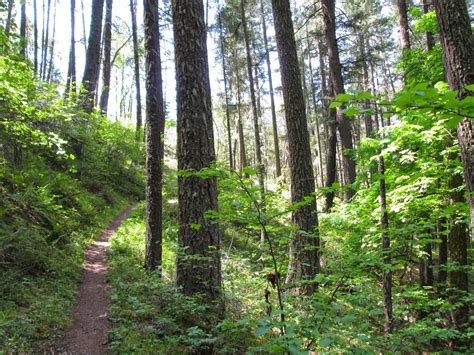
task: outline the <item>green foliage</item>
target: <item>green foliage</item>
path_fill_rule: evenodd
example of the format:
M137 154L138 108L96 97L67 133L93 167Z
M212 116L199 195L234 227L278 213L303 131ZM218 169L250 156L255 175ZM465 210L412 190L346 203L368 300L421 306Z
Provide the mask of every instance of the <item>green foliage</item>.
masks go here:
M143 268L144 248L144 226L143 222L144 206L140 205L123 224L112 240L109 261L110 268L109 276L112 287L112 316L113 326L109 336L112 350L119 353L160 353L171 352L177 354L191 353L198 351L221 350L223 354L230 349L236 350L252 337L251 324L247 320L233 323L230 319L220 321L199 297L186 297L178 292L171 281L174 273L174 261L176 253L176 234L169 233L171 221L165 221L164 235L163 280L159 280L156 273L148 272Z

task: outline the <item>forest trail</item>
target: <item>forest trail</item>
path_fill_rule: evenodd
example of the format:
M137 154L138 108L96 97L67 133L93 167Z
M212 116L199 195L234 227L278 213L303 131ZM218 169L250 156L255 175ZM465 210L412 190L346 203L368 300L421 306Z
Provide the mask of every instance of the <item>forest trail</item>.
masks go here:
M60 344L57 348L57 353L78 354L101 354L108 353L107 342L107 333L110 327L110 323L108 317L108 310L110 303L109 292L109 288L106 281L107 265L107 251L109 247L109 240L117 230L123 221L135 206L130 206L121 212L93 244L85 252L85 260L83 266L83 270L82 279L77 298L77 303L73 312L73 324L66 332Z

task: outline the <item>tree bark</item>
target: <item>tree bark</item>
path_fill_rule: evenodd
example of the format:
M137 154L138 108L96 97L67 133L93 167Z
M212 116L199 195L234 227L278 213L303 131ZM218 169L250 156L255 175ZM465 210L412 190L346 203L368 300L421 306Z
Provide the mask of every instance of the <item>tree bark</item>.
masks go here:
M298 65L297 51L294 33L289 0L272 0L273 16L280 66L289 148L289 165L290 169L292 202L297 203L303 201L305 197L312 196L315 191L314 173L312 166L311 153L307 123L305 103L301 83L301 76ZM317 208L315 198L308 203L293 212L292 221L299 229L290 242L290 264L286 282L291 284L297 281L303 282L300 288L301 293L310 293L315 289L315 284L310 282L319 271L319 238Z
M140 76L140 68L139 53L138 42L137 25L135 4L135 0L130 0L130 8L132 23L132 36L133 40L134 62L135 83L136 91L136 130L137 140L141 140L142 134L141 132L142 128L142 112L141 99Z
M215 159L211 99L207 53L206 34L203 0L172 0L172 12L174 33L177 93L178 139L178 171L199 171L210 166ZM177 264L177 284L186 295L204 293L209 301L217 300L221 293L220 236L219 226L205 217L206 211L217 210L217 182L215 177L202 178L193 175L178 177L179 227L179 249Z
M408 16L406 0L397 0L397 7L399 20L400 36L401 40L402 50L403 51L407 49L410 49L410 38L409 31Z
M451 89L459 92L459 99L474 95L473 91L466 90L466 86L474 84L474 38L471 31L470 20L465 0L442 1L433 0L440 32L440 40L443 52L443 59L447 80ZM474 221L474 140L472 132L472 119L465 117L459 124L457 128L457 135L459 143L461 159L464 167L464 181L468 194L467 198L470 206L471 216L471 225L470 230L461 222L452 220L448 238L448 247L452 262L458 266L450 272L451 285L460 291L458 295L452 297L453 303L457 302L462 294L468 291L468 276L467 272L468 262L467 248L469 235L472 233ZM453 321L458 327L462 328L468 320L470 306L466 303L462 303L453 313ZM451 195L452 202L462 202L465 198L458 192ZM462 183L458 182L457 187Z
M380 222L381 220L382 238L382 252L384 267L383 286L384 308L385 323L384 327L384 331L386 335L392 332L393 323L392 288L392 273L390 269L391 260L390 251L390 239L387 234L388 226L388 218L386 196L386 189L384 176L385 172L384 158L380 155L379 160L379 172L380 176L379 184L381 215Z
M101 43L102 21L104 0L92 0L92 12L89 37L86 55L86 62L82 82L83 92L81 105L86 113L91 113L94 106L94 96L97 84L100 66L100 51Z
M321 0L324 15L325 33L328 49L330 77L335 96L345 93L344 85L342 75L342 70L336 36L335 0ZM341 140L342 148L344 174L348 184L354 183L356 176L356 168L355 161L351 158L350 153L353 149L353 142L351 133L350 122L343 114L342 107L336 108L337 118L337 124ZM352 198L355 192L351 186L346 191L346 200Z
M105 18L103 39L104 43L103 51L103 63L102 78L103 82L101 95L100 98L100 108L102 112L106 115L108 110L108 103L110 90L111 72L111 54L112 32L112 18L113 0L106 0L106 11ZM154 4L149 4L152 6Z
M278 130L275 102L274 97L274 92L272 74L269 50L267 31L265 14L265 10L263 0L260 0L260 4L261 16L263 35L265 55L269 88L270 99L272 120L273 139L275 154L275 167L276 177L281 176L281 163Z
M162 257L162 178L163 140L165 119L164 112L160 44L158 0L144 0L144 19L145 41L146 75L146 169L147 173L146 192L146 240L145 267L150 270L158 269L161 275Z
M474 95L473 91L468 91L465 87L474 83L474 39L471 32L470 21L465 0L455 0L447 2L436 0L434 4L438 20L438 24L440 29L440 39L443 51L443 58L447 79L451 89L459 92L459 99ZM464 118L458 126L457 133L461 154L461 159L464 166L464 178L468 195L468 200L470 204L471 216L471 232L473 227L474 219L474 138L472 132L472 119Z

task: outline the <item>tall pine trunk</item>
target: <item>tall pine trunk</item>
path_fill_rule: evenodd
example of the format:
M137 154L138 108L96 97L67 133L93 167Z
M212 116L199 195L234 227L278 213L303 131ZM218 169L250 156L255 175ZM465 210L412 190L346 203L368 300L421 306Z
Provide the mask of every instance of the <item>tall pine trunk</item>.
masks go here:
M337 42L336 33L335 0L321 0L322 7L324 16L325 32L328 50L330 78L335 96L345 93L338 47ZM350 153L353 149L353 141L351 131L351 125L349 120L344 116L341 106L336 109L337 124L341 140L344 174L347 184L354 183L356 176L356 167L355 162L352 158ZM351 187L346 189L346 200L349 200L354 194L354 189Z
M101 43L102 21L104 0L92 0L92 12L89 37L86 55L86 62L82 82L83 91L82 100L82 107L86 113L91 113L94 106L94 96L97 84L100 66L100 51Z
M144 0L145 53L146 61L146 150L147 154L146 165L147 176L146 189L146 242L145 267L150 270L154 270L162 266L162 174L163 144L162 140L165 122L163 98L162 75L158 10L158 0Z
M408 14L406 0L397 0L397 6L399 23L401 43L402 47L402 50L410 49L410 37L409 33Z
M207 34L204 18L204 10L203 1L172 0L172 11L175 45L176 80L177 84L178 152L178 171L194 170L198 171L209 167L215 159L212 111L206 38ZM205 217L208 210L217 210L217 182L215 177L204 178L191 175L178 177L179 227L179 249L177 261L177 284L186 295L201 293L206 295L206 299L210 301L217 300L221 292L220 243L220 235L219 226Z
M336 170L337 148L337 126L336 128L337 118L336 110L329 108L328 97L330 93L333 97L332 84L330 84L331 90L328 90L323 52L323 45L319 40L318 42L319 74L320 74L321 88L321 94L325 118L325 122L324 122L326 133L326 175L325 186L330 189L336 180ZM333 206L335 193L333 190L329 190L325 195L326 199L324 209L325 212L329 212Z
M273 16L280 66L289 148L289 165L290 169L292 202L297 203L303 201L305 197L311 196L315 191L315 183L311 155L304 97L301 85L301 76L298 65L297 50L294 33L289 0L272 0ZM319 271L319 237L316 199L308 203L293 212L292 221L298 228L298 232L293 236L290 242L290 260L289 271L286 282L291 284L295 282L302 282L300 293L311 293L314 289L315 284L310 282Z
M474 84L474 43L466 1L462 0L445 1L433 0L440 32L440 40L443 52L443 60L447 79L451 90L459 92L459 99L474 95L474 91L466 89L466 86ZM472 233L474 221L474 140L472 130L472 119L465 117L457 126L457 135L459 143L461 158L464 168L464 181L468 194L467 198L470 206L471 216L471 226L470 231L461 221L450 227L456 231L450 231L448 237L448 249L451 257L451 261L457 265L450 273L450 281L453 287L459 290L459 294L452 297L453 303L459 303L460 297L469 290L467 269L468 265L468 252L467 248L469 235ZM469 304L461 303L453 313L453 322L461 328L469 319ZM453 202L462 202L464 198L461 193L451 195Z

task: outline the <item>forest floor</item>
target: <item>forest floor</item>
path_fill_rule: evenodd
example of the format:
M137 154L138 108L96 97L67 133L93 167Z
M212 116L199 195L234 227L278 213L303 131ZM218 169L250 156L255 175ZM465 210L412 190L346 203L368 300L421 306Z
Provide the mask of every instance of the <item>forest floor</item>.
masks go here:
M71 327L66 330L64 337L57 348L58 353L89 354L103 354L108 352L107 341L107 334L110 328L110 323L108 313L110 304L109 289L106 276L107 270L107 253L109 246L109 240L114 234L125 219L135 206L129 206L119 214L94 243L86 251L81 284L78 292L77 301L73 314L73 322Z

